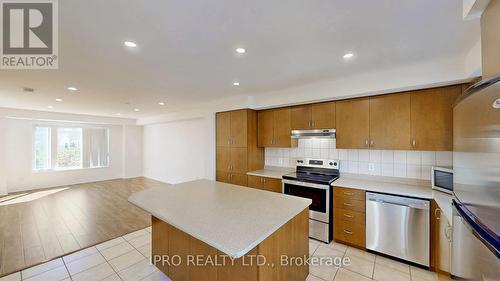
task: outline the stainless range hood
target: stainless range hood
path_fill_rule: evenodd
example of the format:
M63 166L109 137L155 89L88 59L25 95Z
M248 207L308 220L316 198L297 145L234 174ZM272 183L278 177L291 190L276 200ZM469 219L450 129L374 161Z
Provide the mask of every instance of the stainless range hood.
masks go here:
M334 139L336 136L336 130L334 129L318 129L316 130L292 130L291 133L291 138L295 139L308 138L330 138Z

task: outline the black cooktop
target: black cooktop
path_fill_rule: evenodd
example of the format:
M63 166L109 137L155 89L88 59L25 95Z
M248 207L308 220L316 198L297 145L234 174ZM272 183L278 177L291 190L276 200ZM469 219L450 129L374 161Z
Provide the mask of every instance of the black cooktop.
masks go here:
M337 179L339 178L339 174L338 170L325 169L319 168L311 168L299 167L295 173L287 174L282 177L283 179L294 180L304 182L308 182L312 183L329 185Z

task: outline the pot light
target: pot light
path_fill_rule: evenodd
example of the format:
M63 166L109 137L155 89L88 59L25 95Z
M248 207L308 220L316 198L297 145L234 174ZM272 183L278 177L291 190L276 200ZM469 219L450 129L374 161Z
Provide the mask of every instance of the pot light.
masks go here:
M71 87L73 86L66 88L71 91L75 91L79 90L75 87Z
M60 98L56 98L55 101L57 102L61 102L64 101Z
M162 106L166 105L165 104L164 102L159 102L158 104Z
M134 109L135 112L139 112L140 110L137 108Z
M120 115L122 114L120 113L115 113L115 115L119 116Z
M52 109L54 107L52 105L48 105L47 107L48 109Z
M238 54L242 54L246 52L246 49L239 47L240 48L236 48L235 50Z
M241 84L238 82L233 82L234 87L235 86L239 86Z
M138 45L134 42L130 41L126 41L125 40L124 45L131 48L136 48L137 46Z
M347 53L343 55L344 60L345 59L349 59L353 57L355 55L352 53Z

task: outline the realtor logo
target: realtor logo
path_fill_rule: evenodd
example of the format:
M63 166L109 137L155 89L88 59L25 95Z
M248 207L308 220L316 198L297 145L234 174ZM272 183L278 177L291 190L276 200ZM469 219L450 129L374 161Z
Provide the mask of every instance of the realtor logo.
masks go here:
M0 13L2 18L1 23L2 37L1 35L0 69L58 69L58 41L57 0L46 0L44 1L1 1Z

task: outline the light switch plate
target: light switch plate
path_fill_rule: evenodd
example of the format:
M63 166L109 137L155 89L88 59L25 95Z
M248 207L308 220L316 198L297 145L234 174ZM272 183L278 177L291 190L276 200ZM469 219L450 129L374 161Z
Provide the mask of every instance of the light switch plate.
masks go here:
M369 163L368 166L368 171L374 171L375 170L375 166L374 163Z

